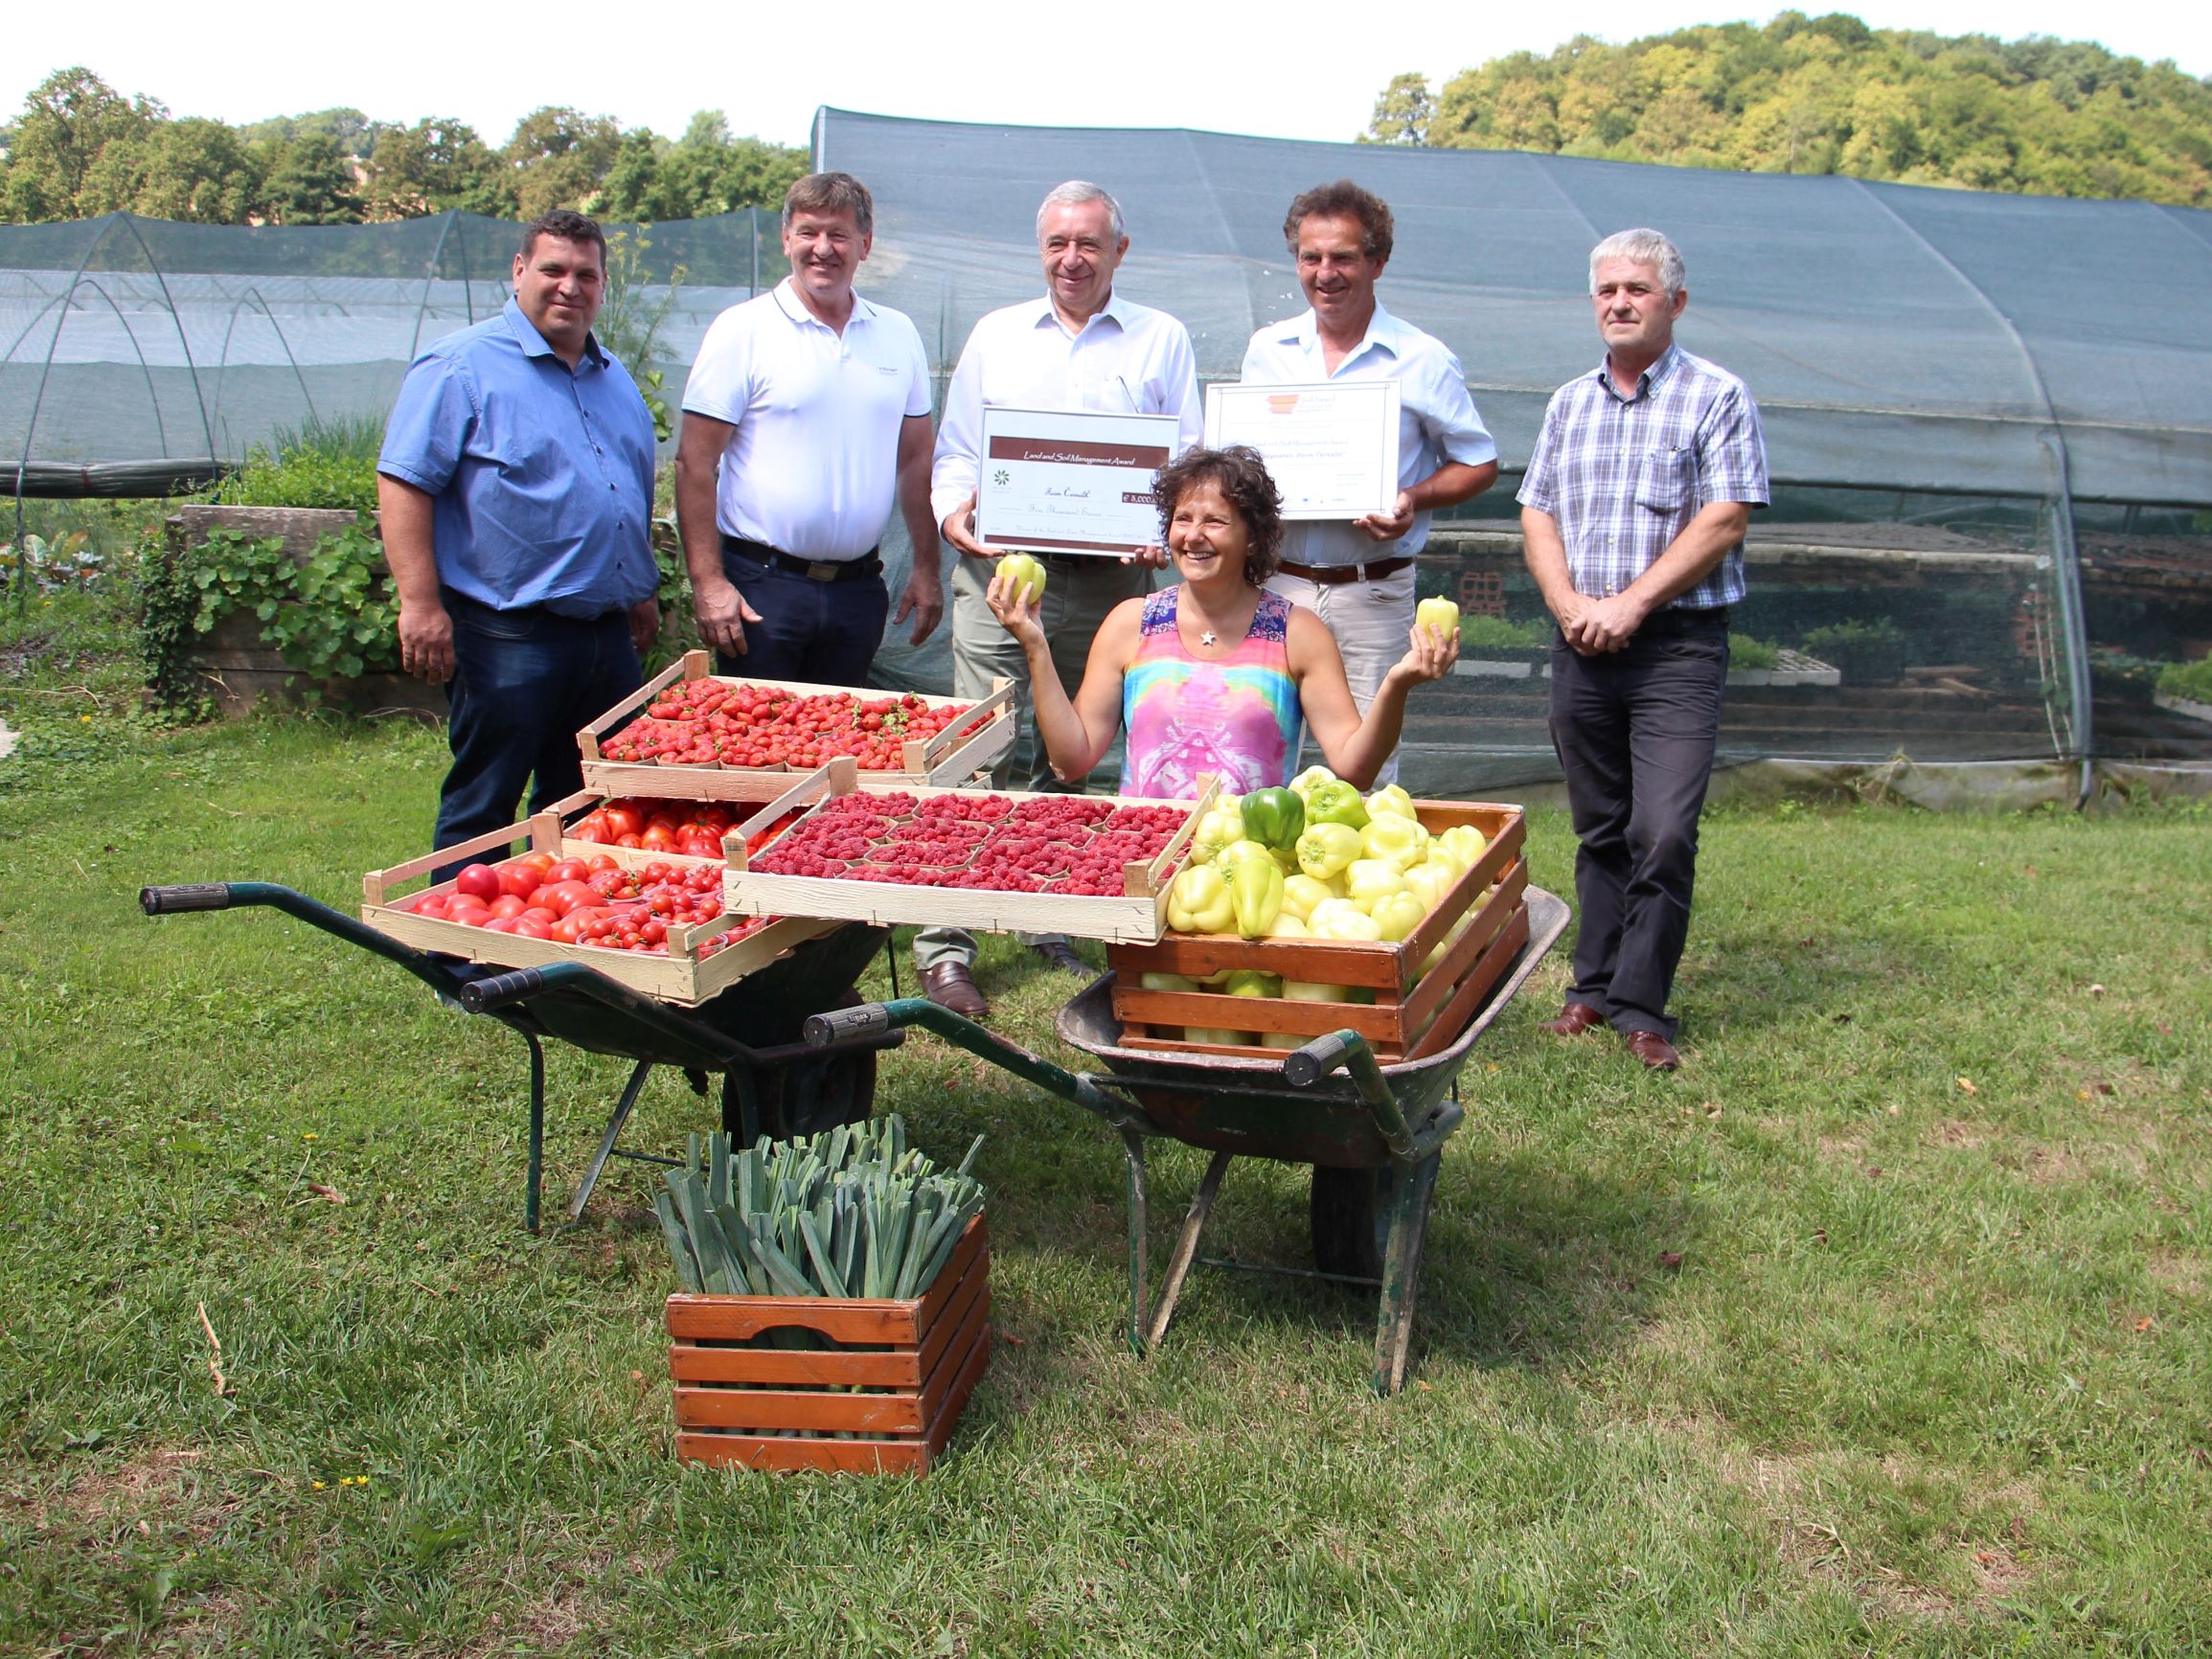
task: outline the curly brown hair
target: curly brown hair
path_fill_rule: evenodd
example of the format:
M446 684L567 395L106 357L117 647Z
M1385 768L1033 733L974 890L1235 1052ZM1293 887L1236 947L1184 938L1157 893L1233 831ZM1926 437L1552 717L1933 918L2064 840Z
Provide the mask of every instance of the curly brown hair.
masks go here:
M1245 445L1235 445L1220 449L1194 448L1154 474L1154 494L1159 508L1163 546L1175 510L1183 496L1195 488L1211 483L1242 517L1249 538L1244 577L1253 586L1261 586L1278 570L1285 534L1280 494L1259 452Z
M1301 224L1309 216L1347 216L1356 219L1362 227L1362 249L1368 258L1387 263L1394 247L1394 217L1388 205L1379 196L1346 178L1307 190L1292 201L1283 228L1289 252L1296 256Z

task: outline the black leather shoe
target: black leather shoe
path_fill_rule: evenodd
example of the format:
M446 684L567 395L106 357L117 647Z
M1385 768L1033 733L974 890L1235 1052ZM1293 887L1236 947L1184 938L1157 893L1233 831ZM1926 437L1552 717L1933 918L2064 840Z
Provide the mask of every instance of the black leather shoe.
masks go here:
M989 1014L989 1005L974 981L969 965L959 961L946 961L926 969L923 975L925 993L928 999L967 1018L980 1020Z
M1049 940L1033 943L1032 950L1050 968L1074 975L1087 980L1093 976L1094 971L1064 940Z

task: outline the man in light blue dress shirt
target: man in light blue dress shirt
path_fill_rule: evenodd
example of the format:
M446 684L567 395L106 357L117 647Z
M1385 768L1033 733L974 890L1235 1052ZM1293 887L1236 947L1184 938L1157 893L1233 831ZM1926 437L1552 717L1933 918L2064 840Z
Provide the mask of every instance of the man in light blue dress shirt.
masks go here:
M451 767L443 786L434 845L442 848L514 822L526 784L532 812L582 787L576 732L641 684L640 654L658 631L657 571L649 542L655 452L653 421L630 375L590 332L604 292L605 239L592 219L563 210L528 225L513 267L514 294L497 316L430 345L408 368L378 461L381 530L399 602L398 627L404 670L448 687Z

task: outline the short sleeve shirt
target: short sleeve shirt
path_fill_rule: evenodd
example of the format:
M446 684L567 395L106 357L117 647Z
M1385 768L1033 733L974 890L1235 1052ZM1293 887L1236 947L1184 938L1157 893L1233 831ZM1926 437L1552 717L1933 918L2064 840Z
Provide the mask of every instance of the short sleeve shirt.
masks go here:
M1431 477L1448 462L1477 466L1496 460L1498 452L1468 392L1461 363L1446 345L1378 305L1362 342L1329 373L1312 310L1256 331L1245 353L1241 379L1247 384L1318 383L1331 379L1397 379L1400 384L1400 489L1407 489ZM1418 553L1428 537L1431 513L1418 512L1406 534L1394 543L1378 544L1347 523L1304 522L1286 525L1285 558L1314 567L1348 565Z
M433 551L441 585L496 610L543 606L558 614L588 618L633 605L656 593L658 577L649 541L655 455L653 420L627 369L590 338L575 369L560 359L511 298L498 315L432 344L411 363L388 422L377 470L433 495Z
M853 311L841 332L809 311L787 279L770 291L722 312L707 331L684 389L682 407L734 427L720 462L717 521L723 533L814 560L836 563L863 557L879 543L896 504L898 450L903 420L930 413L932 384L919 333L905 314L855 296Z
M1606 364L1561 388L1552 398L1517 499L1557 521L1576 591L1600 599L1619 593L1650 568L1703 508L1719 501L1767 506L1768 488L1763 432L1756 404L1742 382L1724 370L1672 345L1641 377L1632 398L1620 396ZM1740 542L1702 581L1672 602L1681 608L1708 608L1739 602L1746 592L1743 550Z

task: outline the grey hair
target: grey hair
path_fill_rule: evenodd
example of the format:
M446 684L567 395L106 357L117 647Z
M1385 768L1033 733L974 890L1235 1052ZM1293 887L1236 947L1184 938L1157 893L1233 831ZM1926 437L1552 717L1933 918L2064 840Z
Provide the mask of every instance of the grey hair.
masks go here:
M1652 228L1636 228L1614 233L1599 242L1589 256L1591 294L1597 291L1597 266L1606 260L1620 259L1654 265L1662 286L1670 295L1681 292L1686 284L1686 268L1678 248L1663 234Z
M1107 210L1113 238L1117 243L1126 238L1124 216L1120 205L1114 196L1100 186L1085 180L1070 180L1056 187L1046 194L1038 209L1037 219L1037 234L1041 239L1046 214L1056 205L1078 206L1093 202L1103 203Z

